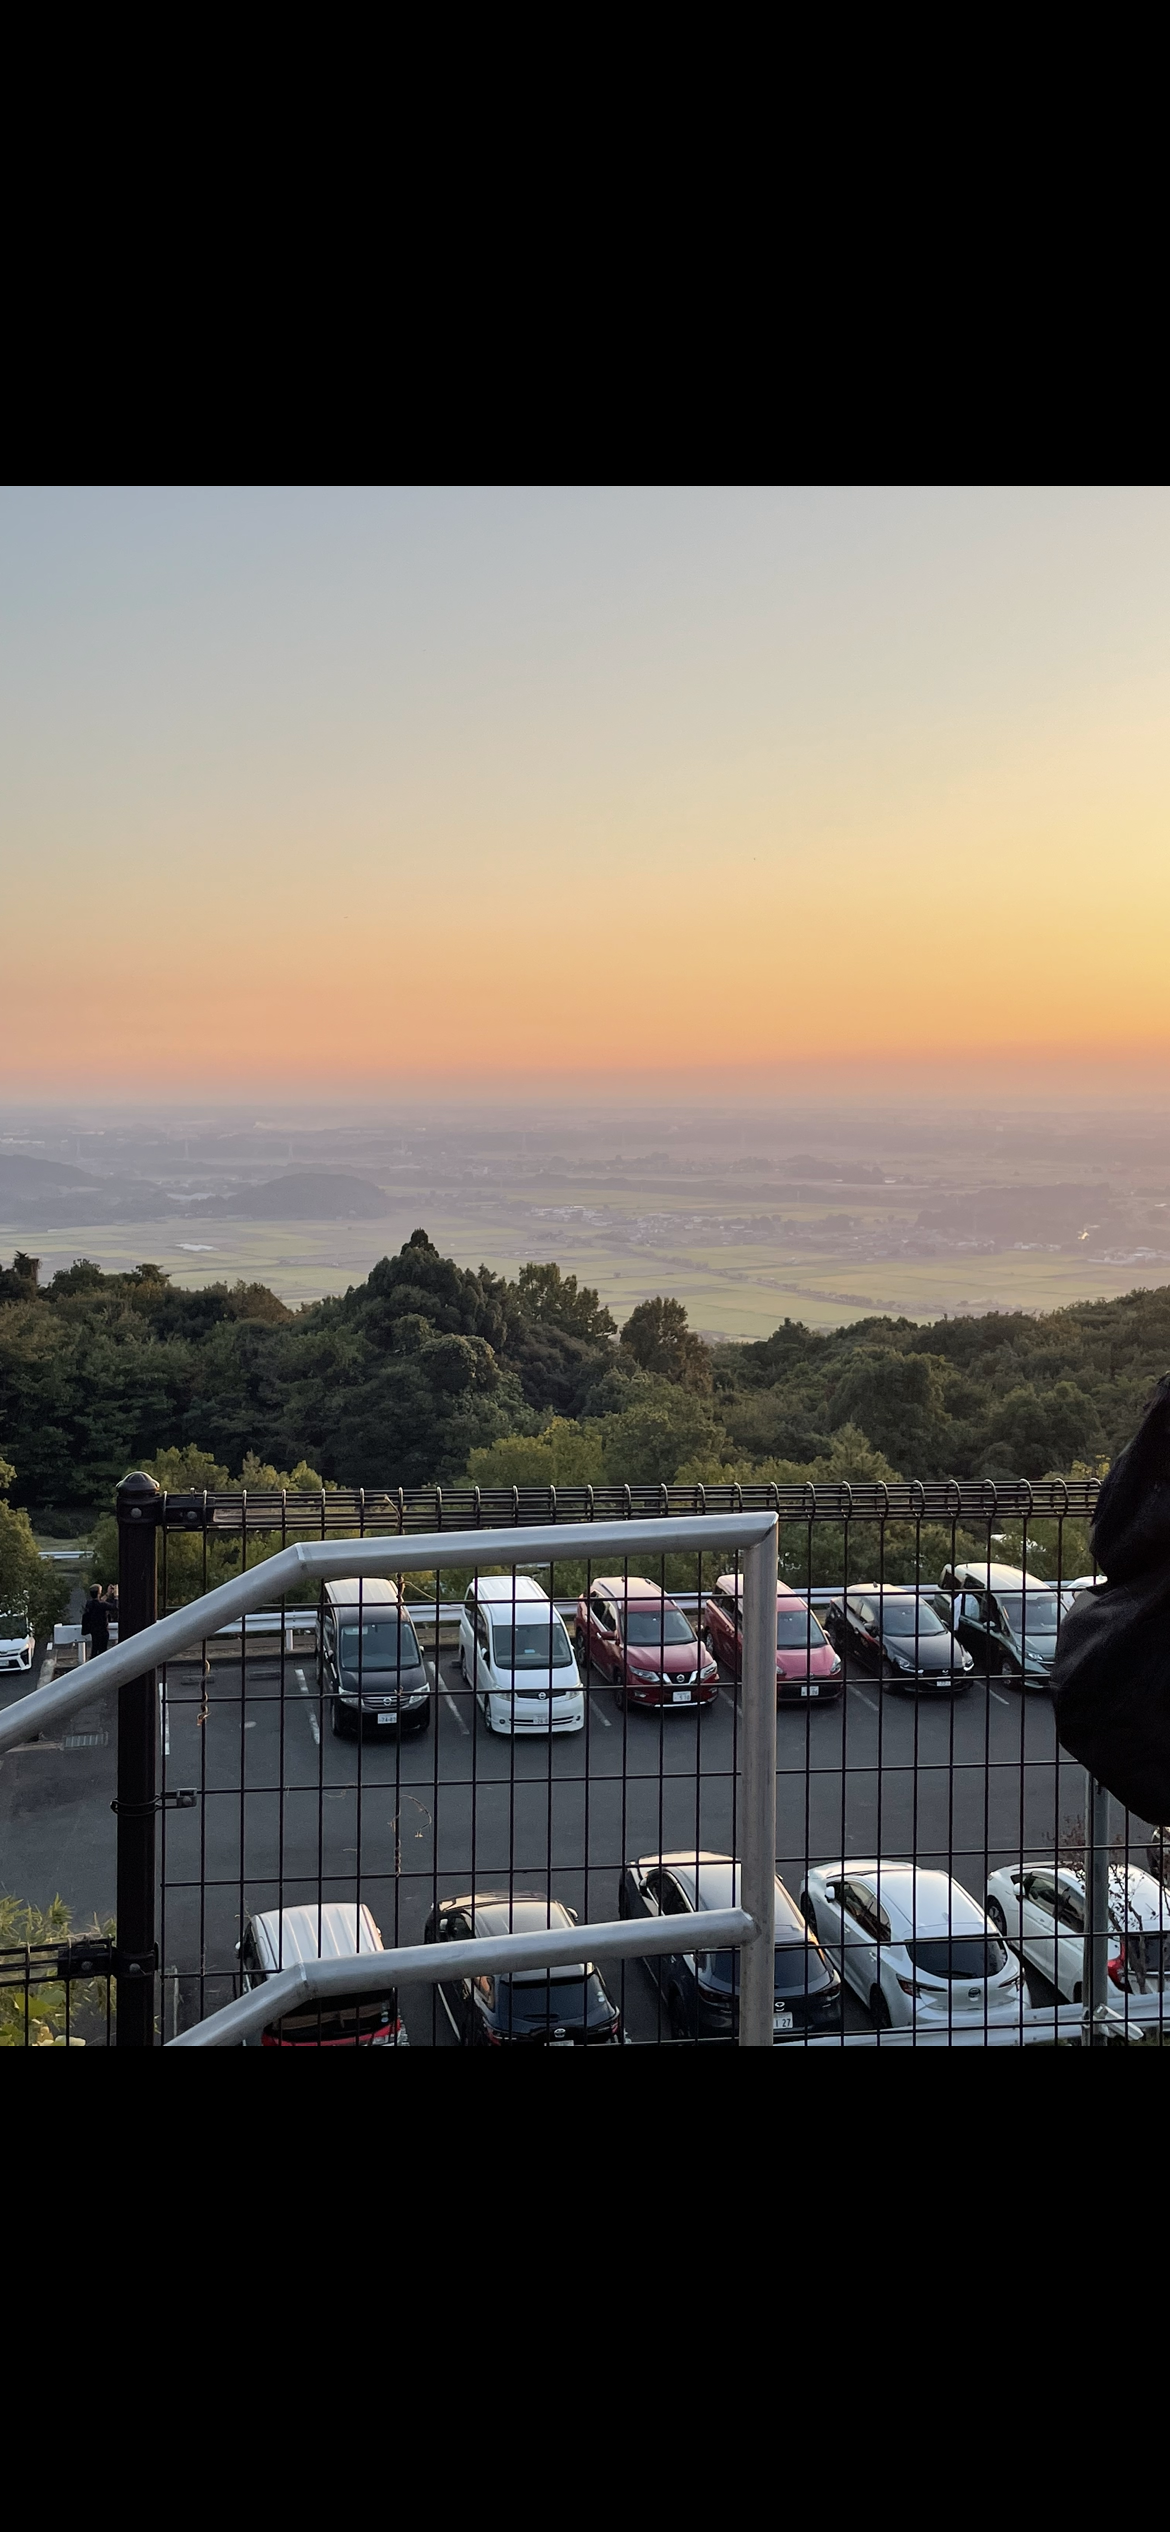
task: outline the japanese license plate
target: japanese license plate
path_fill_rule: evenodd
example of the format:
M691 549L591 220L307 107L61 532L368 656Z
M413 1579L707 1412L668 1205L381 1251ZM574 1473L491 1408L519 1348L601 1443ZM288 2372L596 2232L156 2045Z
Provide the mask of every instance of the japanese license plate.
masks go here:
M794 2028L793 2015L789 2012L779 2012L774 2015L774 2034L790 2031Z
M819 1696L819 1687L817 1683L808 1682L802 1686L802 1695L813 1697Z
M397 1721L397 1717L395 1713L382 1712L378 1714L377 1719L378 1726L387 1726L392 1725Z
M693 1701L693 1692L689 1689L672 1691L672 1701L676 1703L689 1703Z

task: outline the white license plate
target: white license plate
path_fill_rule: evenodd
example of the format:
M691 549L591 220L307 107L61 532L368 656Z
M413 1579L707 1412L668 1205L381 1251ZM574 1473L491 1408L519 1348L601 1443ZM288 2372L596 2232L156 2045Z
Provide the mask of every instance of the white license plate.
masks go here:
M396 1714L390 1713L379 1713L377 1717L377 1722L379 1726L388 1726L394 1724L397 1719Z
M774 2034L793 2030L794 2025L793 2015L789 2013L775 2013L774 2018Z
M802 1695L814 1697L819 1696L819 1686L815 1683L806 1683L802 1688Z
M689 1703L693 1701L693 1692L689 1689L672 1691L672 1701L678 1703Z

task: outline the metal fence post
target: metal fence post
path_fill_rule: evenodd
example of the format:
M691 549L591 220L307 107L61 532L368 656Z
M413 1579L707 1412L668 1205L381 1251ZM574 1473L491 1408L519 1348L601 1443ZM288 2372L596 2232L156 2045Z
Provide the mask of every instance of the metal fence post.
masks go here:
M1108 1959L1110 1934L1109 1916L1110 1797L1107 1789L1085 1770L1085 1923L1082 1984L1085 2044L1102 2044L1109 2034L1100 2027L1109 2017Z
M157 1766L157 1688L154 1668L123 1685L118 1692L117 1805L117 1926L116 1949L117 2005L116 2043L118 2047L153 2047L157 1941L155 1913ZM153 1624L157 1616L157 1523L163 1495L154 1481L143 1473L127 1475L116 1490L119 1554L119 1642Z
M741 1555L743 1625L740 1806L739 1819L740 1903L761 1931L741 1952L738 2045L772 2048L774 2032L774 1892L776 1861L776 1659L778 1523L774 1520L766 1537Z

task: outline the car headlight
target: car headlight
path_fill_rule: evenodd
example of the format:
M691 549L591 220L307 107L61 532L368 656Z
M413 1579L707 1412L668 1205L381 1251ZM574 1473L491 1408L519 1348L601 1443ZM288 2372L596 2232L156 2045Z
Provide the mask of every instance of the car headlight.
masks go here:
M835 1657L828 1676L833 1677L840 1675L842 1668L842 1663L839 1655Z

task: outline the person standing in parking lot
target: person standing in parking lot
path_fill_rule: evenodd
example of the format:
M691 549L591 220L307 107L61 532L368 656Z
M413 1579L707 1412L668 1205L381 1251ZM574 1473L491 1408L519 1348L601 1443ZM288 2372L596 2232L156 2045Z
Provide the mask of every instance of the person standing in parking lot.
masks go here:
M108 1649L109 1637L109 1614L99 1586L92 1585L82 1613L81 1624L82 1633L88 1640L89 1654L92 1658Z

